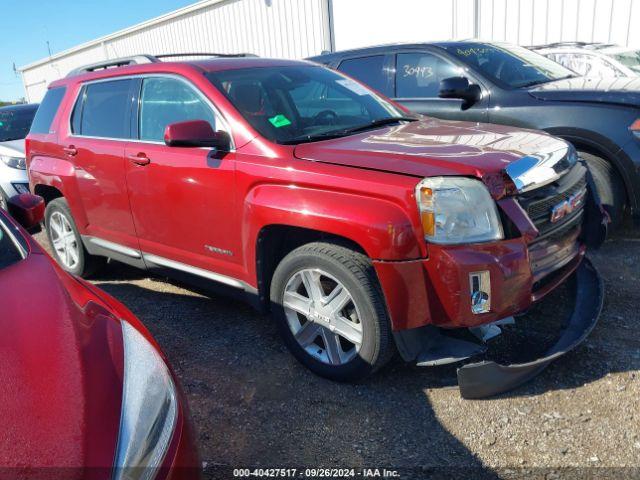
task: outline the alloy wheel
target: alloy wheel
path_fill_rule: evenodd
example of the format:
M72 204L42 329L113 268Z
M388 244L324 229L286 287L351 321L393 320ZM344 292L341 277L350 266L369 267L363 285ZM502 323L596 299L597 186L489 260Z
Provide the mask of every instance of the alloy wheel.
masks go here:
M77 267L79 260L79 245L75 234L68 219L60 212L57 211L51 214L48 227L49 227L51 241L59 259L66 268L71 270Z
M324 363L336 366L346 364L358 354L363 342L363 328L358 308L352 296L345 286L333 276L319 269L303 269L291 276L286 285L282 302L289 327L298 344L311 356Z

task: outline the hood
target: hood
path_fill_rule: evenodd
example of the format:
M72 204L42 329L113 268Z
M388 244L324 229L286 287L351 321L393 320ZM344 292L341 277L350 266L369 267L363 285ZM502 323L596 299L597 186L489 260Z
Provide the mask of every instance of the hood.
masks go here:
M69 276L54 268L49 257L41 253L32 253L23 261L0 270L0 367L4 375L0 387L0 414L4 425L0 436L0 464L4 467L68 467L71 479L76 472L78 478L88 478L84 467L112 467L119 425L121 397L122 347L121 329L117 322L103 317L90 318L71 300L68 285L76 289L79 284ZM93 470L90 478L103 478L98 470ZM105 478L109 478L109 471L103 470Z
M295 157L302 159L424 177L444 175L456 175L473 176L483 179L505 171L508 166L524 157L538 156L559 152L566 155L568 147L565 142L544 133L512 127L486 124L425 119L421 121L376 130L331 140L301 144L295 147Z
M12 140L8 141L0 142L0 155L13 156L24 156L25 150L25 142L24 138L19 140Z
M593 102L623 105L636 107L640 107L640 77L596 78L578 77L546 83L528 91L533 97L543 100L578 102Z

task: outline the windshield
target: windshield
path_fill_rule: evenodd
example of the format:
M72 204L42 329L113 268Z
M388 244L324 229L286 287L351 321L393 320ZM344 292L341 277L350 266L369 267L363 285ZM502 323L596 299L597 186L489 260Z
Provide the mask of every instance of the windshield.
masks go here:
M22 255L13 241L7 232L6 227L2 218L3 213L0 213L0 270L1 270L21 260L22 260Z
M575 76L575 73L559 64L537 53L523 47L508 45L498 45L475 43L459 43L444 47L448 52L480 72L496 83L511 88L518 88L536 85L552 81Z
M206 75L253 127L266 138L277 143L293 144L341 136L405 119L407 115L400 109L362 85L331 70L322 67L303 65L253 68L212 72Z
M618 53L611 56L627 67L635 71L640 73L640 51L636 50L632 50Z
M4 108L0 108L0 141L7 141L11 140L24 139L27 135L36 112L36 108L20 107L8 107Z

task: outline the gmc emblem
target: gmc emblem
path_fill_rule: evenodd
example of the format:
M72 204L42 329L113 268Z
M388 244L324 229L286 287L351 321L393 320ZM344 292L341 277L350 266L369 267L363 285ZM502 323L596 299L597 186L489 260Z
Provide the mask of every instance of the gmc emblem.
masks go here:
M563 201L554 206L551 211L551 223L555 223L576 210L582 206L586 192L586 190L582 190Z

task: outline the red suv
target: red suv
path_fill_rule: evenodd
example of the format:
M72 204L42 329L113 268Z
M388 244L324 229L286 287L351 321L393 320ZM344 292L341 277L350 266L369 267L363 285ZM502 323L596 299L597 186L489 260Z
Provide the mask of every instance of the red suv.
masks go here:
M577 270L578 285L573 322L556 347L564 352L584 337L598 317L602 294L597 275L584 259L586 238L601 235L602 218L596 197L590 192L588 171L568 143L542 133L502 126L436 120L414 115L355 80L320 66L305 62L224 56L205 60L162 62L157 57L143 56L87 66L50 85L26 143L31 189L46 199L46 229L58 261L70 273L87 276L107 258L210 286L216 285L245 294L257 307L272 311L287 345L298 359L316 373L337 380L358 380L382 366L397 348L405 360L430 365L456 361L485 352L483 340L500 331L499 327L556 288ZM458 373L465 396L480 396L509 388L539 370L559 352L551 352L537 363L505 367L488 362L463 367ZM475 342L455 334L458 329L469 329L481 339Z

